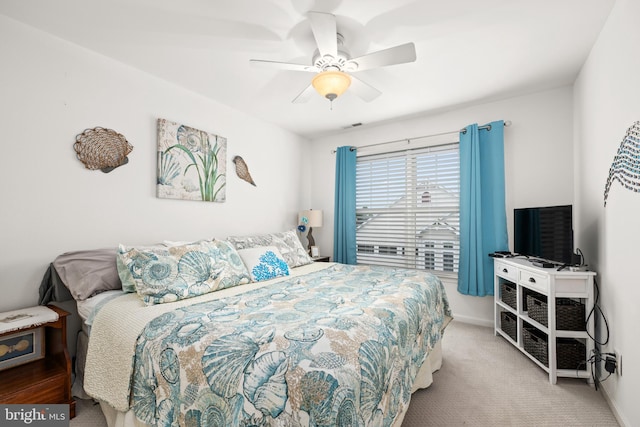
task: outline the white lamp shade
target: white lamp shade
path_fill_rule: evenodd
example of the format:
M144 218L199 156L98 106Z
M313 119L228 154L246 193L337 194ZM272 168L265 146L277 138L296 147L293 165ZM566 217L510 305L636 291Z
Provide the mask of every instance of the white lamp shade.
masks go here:
M321 227L323 223L323 210L306 210L299 213L299 223L301 223L302 217L306 217L308 220L307 227Z

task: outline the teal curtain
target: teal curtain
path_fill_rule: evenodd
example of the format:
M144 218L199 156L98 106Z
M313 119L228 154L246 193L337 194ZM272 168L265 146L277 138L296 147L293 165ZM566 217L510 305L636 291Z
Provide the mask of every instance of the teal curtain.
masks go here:
M458 289L461 294L483 296L494 294L493 259L487 254L497 251L508 250L508 243L505 198L504 155L504 121L497 121L489 124L487 129L480 129L476 123L466 127L466 132L460 134L460 260L458 278Z
M350 147L345 146L337 148L336 157L334 231L334 246L333 259L335 262L347 264L356 264L356 192L356 151Z

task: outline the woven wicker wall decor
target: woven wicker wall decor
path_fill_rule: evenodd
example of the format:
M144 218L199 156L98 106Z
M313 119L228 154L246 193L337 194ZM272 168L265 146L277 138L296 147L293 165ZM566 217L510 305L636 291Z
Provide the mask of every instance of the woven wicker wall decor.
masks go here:
M113 130L100 127L96 127L92 129L87 129L76 137L74 148L77 154L77 158L84 164L87 169L94 170L98 169L105 173L111 172L114 169L128 163L128 159L127 155L133 150L133 146L129 143L123 135Z

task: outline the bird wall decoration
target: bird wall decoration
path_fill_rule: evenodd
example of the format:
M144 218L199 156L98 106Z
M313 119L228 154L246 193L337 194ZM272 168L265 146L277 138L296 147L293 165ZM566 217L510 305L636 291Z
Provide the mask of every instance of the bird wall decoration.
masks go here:
M246 163L241 156L235 156L232 160L236 167L236 173L238 177L254 186L257 186L251 176Z

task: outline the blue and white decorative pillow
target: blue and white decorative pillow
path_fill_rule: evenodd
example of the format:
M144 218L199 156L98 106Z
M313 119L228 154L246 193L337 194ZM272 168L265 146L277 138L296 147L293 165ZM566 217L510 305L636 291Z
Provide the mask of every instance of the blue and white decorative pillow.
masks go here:
M250 282L250 277L243 263L235 249L228 242L217 240L213 241L202 241L169 247L129 248L120 245L117 256L118 260L118 271L125 290L133 287L147 305L171 302L196 296Z
M122 290L127 293L136 293L136 279L140 279L142 274L140 262L142 262L144 258L140 258L136 255L143 253L153 252L166 249L166 245L160 244L131 247L120 244L116 253L116 264L118 275L122 283Z
M239 250L238 252L251 276L252 281L257 282L272 279L277 277L286 276L290 274L288 265L277 248L274 246L263 246Z

